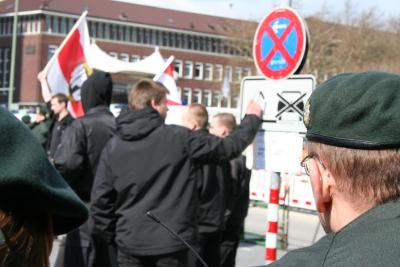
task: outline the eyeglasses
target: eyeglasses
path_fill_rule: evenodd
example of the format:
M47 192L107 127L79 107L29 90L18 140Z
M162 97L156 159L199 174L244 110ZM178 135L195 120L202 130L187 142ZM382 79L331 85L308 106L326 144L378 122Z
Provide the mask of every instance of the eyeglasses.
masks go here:
M300 164L304 169L307 175L310 176L310 169L307 163L309 160L310 159L314 158L314 159L318 160L318 161L324 169L326 169L325 166L317 154L313 152L312 152L306 156L301 162Z

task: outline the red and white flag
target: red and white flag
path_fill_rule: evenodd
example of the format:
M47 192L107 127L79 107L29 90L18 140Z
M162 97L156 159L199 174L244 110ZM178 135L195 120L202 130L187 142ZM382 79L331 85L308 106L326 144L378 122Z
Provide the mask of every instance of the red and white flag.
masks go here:
M164 65L165 67L162 68L161 72L156 75L153 79L153 80L161 83L169 90L169 94L167 97L167 105L182 105L181 96L181 94L178 89L174 78L174 70L173 63L174 57L170 56Z
M63 93L70 97L69 106L69 110L72 116L77 117L83 116L84 112L82 107L80 93L81 87L83 83L92 72L92 70L87 63L87 57L84 56L88 54L90 44L89 33L86 20L87 11L85 11L74 25L71 31L64 40L57 51L43 71L47 74L47 81L52 94Z

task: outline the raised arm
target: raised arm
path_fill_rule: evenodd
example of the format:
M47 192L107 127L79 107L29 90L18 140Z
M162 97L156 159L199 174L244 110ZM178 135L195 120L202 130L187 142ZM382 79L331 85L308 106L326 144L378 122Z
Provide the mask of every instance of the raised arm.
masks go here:
M250 101L246 111L246 115L239 126L228 136L224 138L220 138L212 135L204 135L197 132L190 132L187 144L187 149L190 157L194 162L205 163L212 163L217 161L228 160L237 157L253 140L262 122L261 118L262 116L262 111L259 105L253 101Z
M41 87L42 97L45 103L47 103L50 101L51 101L52 96L46 79L47 74L40 71L37 77L41 85Z

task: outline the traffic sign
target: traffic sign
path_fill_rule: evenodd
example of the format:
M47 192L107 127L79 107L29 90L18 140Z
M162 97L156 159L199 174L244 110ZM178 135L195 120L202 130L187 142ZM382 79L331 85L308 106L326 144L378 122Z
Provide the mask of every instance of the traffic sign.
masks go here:
M275 80L284 79L297 72L302 65L304 57L308 48L307 41L308 32L305 23L300 16L295 10L288 7L283 7L272 10L266 16L260 23L255 34L253 45L253 55L255 63L258 69L266 78Z
M261 76L253 77L247 77L242 80L241 89L241 117L244 116L246 105L251 99L255 100L263 107L264 111L262 129L270 131L291 132L300 132L304 133L306 130L303 121L303 115L306 102L315 86L315 78L311 75L293 75L285 80L268 80Z

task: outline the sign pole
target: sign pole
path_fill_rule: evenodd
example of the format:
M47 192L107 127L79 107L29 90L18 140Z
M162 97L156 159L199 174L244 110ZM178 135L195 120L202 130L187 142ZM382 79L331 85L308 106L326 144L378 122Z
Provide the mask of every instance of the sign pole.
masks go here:
M267 264L276 261L277 255L277 247L279 212L279 200L280 182L281 178L279 172L271 172L270 181L270 191L268 209L268 227L266 235L266 239L265 243L266 247L266 254L265 258Z

